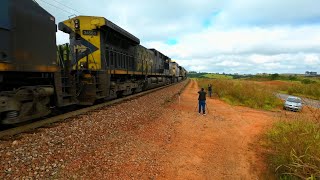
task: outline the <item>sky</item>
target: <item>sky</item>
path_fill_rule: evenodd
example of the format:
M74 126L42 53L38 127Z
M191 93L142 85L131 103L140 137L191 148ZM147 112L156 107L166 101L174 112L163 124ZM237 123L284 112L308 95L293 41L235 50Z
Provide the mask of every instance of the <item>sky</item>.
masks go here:
M35 0L56 18L57 23L67 19L72 15L102 16L110 20L140 39L142 45L148 48L155 48L175 60L189 71L220 73L254 74L259 73L298 73L302 74L308 71L315 71L320 73L320 1L315 0L187 0L92 0ZM62 32L57 32L57 44L68 42L68 36Z

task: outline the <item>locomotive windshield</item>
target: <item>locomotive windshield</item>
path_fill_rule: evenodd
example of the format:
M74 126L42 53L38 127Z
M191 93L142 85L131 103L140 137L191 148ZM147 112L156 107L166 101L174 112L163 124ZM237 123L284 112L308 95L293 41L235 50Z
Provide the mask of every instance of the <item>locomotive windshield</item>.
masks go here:
M8 29L10 28L10 24L9 9L9 0L2 0L2 5L0 7L0 28L3 29Z

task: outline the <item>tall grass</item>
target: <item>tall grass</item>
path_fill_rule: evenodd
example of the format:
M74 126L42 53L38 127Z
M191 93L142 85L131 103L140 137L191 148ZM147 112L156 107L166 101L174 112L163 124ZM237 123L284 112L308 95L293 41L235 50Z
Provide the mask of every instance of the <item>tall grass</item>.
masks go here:
M247 106L253 108L270 110L282 104L281 100L278 99L274 94L272 89L268 88L264 85L250 81L232 80L223 80L219 79L217 80L199 80L198 84L201 87L207 87L209 84L213 84L213 92L218 95L218 97L233 105L240 105Z
M268 163L270 166L270 168L275 170L277 176L281 179L309 179L311 180L320 179L320 124L313 121L309 121L303 118L301 119L292 119L288 121L281 121L276 123L272 129L267 132L266 137L266 146L269 151L268 156Z
M314 99L320 99L320 83L310 84L304 84L299 83L295 84L286 88L287 89L281 89L288 92L288 94L293 95L300 95Z
M267 84L276 91L281 92L292 95L300 96L309 98L313 99L317 99L320 100L320 84L318 80L317 79L313 80L307 79L303 79L300 81L277 81L279 80L273 81L267 81L260 79L259 83L263 84Z

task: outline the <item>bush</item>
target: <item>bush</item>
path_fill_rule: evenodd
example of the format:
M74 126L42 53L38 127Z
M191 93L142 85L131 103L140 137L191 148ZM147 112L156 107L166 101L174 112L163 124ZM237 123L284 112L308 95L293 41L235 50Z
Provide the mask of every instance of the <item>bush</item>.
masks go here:
M299 79L295 76L290 75L288 78L288 80L293 81L295 81Z
M270 79L273 80L279 79L280 75L276 73L271 75L270 74Z
M308 179L306 178L313 179L320 178L320 125L316 123L309 121L295 120L290 121L281 121L275 124L273 128L267 132L266 136L267 146L268 150L270 151L268 155L269 165L271 165L271 168L275 170L277 175L281 179L297 179L295 178Z
M304 79L300 81L302 82L300 83L305 84L312 84L317 82L309 79Z

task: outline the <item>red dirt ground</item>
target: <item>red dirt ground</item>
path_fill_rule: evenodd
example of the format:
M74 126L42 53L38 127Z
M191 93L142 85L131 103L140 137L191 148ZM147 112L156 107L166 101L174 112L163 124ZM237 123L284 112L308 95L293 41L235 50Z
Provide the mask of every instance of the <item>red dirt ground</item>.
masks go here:
M263 156L264 151L259 138L276 120L297 117L301 114L280 110L275 112L263 111L237 106L232 106L216 98L207 98L207 116L199 115L197 111L197 100L199 88L196 81L192 80L178 99L172 100L172 95L178 92L184 84L178 84L134 100L86 114L52 127L40 129L33 133L21 135L20 139L4 141L0 141L0 179L136 179L224 179L270 179ZM302 114L309 112L305 109Z
M270 112L255 110L249 108L229 105L217 99L211 98L207 99L208 111L207 116L199 115L196 110L197 106L198 86L196 81L191 81L180 97L180 103L174 102L168 106L167 114L158 121L154 122L149 128L148 133L140 134L141 138L148 140L156 132L165 127L170 127L171 131L169 138L167 138L167 142L159 142L159 144L166 153L158 160L161 171L158 177L160 179L259 179L266 170L265 162L260 155L261 151L258 143L258 135L261 135L274 121L274 115ZM166 125L171 122L171 126Z

